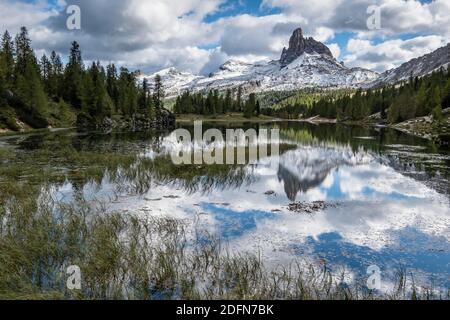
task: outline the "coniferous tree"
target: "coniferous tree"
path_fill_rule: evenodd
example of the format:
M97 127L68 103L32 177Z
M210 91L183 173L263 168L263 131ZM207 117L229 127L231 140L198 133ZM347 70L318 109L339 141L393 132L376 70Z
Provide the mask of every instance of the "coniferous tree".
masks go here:
M238 91L237 89L236 103L235 101L234 111L237 112L241 112L242 110L242 90L243 92L242 86L239 86Z
M51 71L52 67L50 61L45 54L41 57L40 64L41 78L43 83L44 89L47 94L50 94L50 85Z
M64 99L68 102L74 107L80 110L86 108L86 95L84 81L84 66L79 45L76 41L74 41L71 48L69 57L69 61L65 71L64 82L65 82L64 89L65 87Z
M418 86L418 90L416 96L416 116L425 116L428 114L427 109L427 96L425 82L421 81L420 85Z
M87 110L91 117L95 119L100 120L111 115L111 102L109 97L107 94L106 86L105 75L99 62L93 62L91 68L88 70L86 82L89 85L86 85L86 100Z
M10 88L13 86L14 78L14 71L15 67L14 54L15 56L14 48L14 44L10 35L8 31L3 34L2 41L0 51L0 67L4 83L4 88Z
M154 82L153 100L153 104L156 110L156 112L159 112L164 106L164 99L165 95L161 77L158 73L155 77Z
M118 81L117 70L114 64L110 64L107 66L106 79L106 85L108 94L112 100L113 103L115 108L114 112L118 113L119 111L118 107L119 103Z
M448 78L442 95L442 108L450 108L450 71L449 72ZM450 70L450 68L448 69Z
M29 111L41 118L47 107L47 99L40 78L40 72L34 52L31 46L31 41L28 37L28 32L26 28L22 27L20 32L16 37L15 43L16 47L15 50L17 59L15 71L15 85L18 97L20 98L22 102L33 108Z
M62 97L63 93L64 71L63 62L62 64L61 57L54 51L52 51L50 58L51 67L49 77L48 94L56 100Z
M37 61L31 46L31 41L28 36L28 32L26 28L22 26L20 33L16 36L15 43L16 49L15 47L16 58L15 71L16 81L18 76L23 76L27 71L27 67L34 69L34 73L35 71L39 75Z
M443 117L442 112L442 104L440 87L437 85L436 85L433 90L433 97L432 104L433 108L432 112L434 120L438 121L439 122L441 121Z
M227 113L232 111L233 106L233 102L231 89L227 89L224 104L224 113Z
M254 114L256 110L256 95L253 93L249 95L249 99L246 101L244 111L244 116L248 118L250 118L255 115Z

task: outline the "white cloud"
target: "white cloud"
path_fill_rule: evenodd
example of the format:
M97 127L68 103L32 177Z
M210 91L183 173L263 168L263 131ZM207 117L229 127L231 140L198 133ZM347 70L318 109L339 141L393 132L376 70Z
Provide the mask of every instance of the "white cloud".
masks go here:
M423 4L416 0L378 0L382 14L382 30L367 31L367 7L373 4L374 0L325 0L321 1L299 0L264 0L262 6L266 8L276 7L281 9L280 13L260 17L244 14L223 18L211 23L206 23L204 18L211 14L228 10L226 0L185 0L181 1L163 0L144 1L140 0L74 0L70 2L81 6L82 12L82 31L70 33L65 27L64 0L58 0L59 9L49 6L48 1L40 0L31 3L17 0L0 0L0 19L2 28L15 34L23 24L29 28L34 47L41 52L55 50L66 55L72 40L80 42L86 60L97 59L122 63L130 67L153 71L161 67L174 66L183 70L209 72L225 59L234 58L249 61L279 58L282 48L288 44L289 36L295 28L302 27L305 34L327 43L335 56L352 65L375 69L379 71L396 66L414 57L432 51L450 39L450 0L437 0ZM347 49L335 36L344 30L357 34L347 43ZM401 34L418 34L414 39L400 40ZM374 39L384 39L381 43L374 45Z
M335 59L339 59L341 52L341 50L338 44L334 43L330 44L328 46L332 53Z
M408 40L390 40L377 44L372 44L371 40L351 39L348 43L347 48L348 54L344 59L345 63L350 66L359 66L364 65L373 70L382 71L393 68L404 62L431 52L445 45L445 40L440 36L426 36L422 37L418 37Z

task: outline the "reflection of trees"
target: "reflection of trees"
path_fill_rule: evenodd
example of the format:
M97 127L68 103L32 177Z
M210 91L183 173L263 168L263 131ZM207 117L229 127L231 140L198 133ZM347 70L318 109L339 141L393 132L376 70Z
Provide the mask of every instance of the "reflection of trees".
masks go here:
M411 153L403 153L401 154L392 154L388 155L389 165L397 171L404 175L412 178L423 183L441 194L450 195L450 159L435 160L430 163L426 163L431 159L427 159L427 155L423 153L422 157L418 157L417 154Z
M169 156L161 156L152 160L148 159L140 159L133 165L110 173L109 178L111 182L115 183L118 187L134 193L142 194L147 192L153 184L159 184L170 185L175 188L182 189L187 192L191 193L196 192L210 192L242 187L242 185L249 184L256 179L252 169L244 166L210 165L183 165L179 166L173 165Z
M223 165L201 166L192 165L178 166L173 165L169 157L161 154L152 160L141 156L149 151L158 154L165 149L165 138L169 133L113 133L107 134L97 133L84 135L66 131L57 133L46 133L8 138L16 148L9 152L0 153L0 191L5 195L14 192L13 188L6 188L2 182L14 183L18 180L22 185L43 186L62 186L69 181L75 190L80 194L86 185L101 186L103 182L110 182L116 185L119 191L144 193L156 184L167 184L191 192L209 192L240 187L253 182L256 178L251 166L231 166ZM367 150L373 154L380 154L389 159L387 163L398 171L426 183L440 192L449 194L450 188L448 181L450 161L444 159L439 163L426 163L428 159L417 157L418 153L428 154L439 152L428 143L392 130L376 130L354 126L332 125L321 125L317 126L305 123L283 123L261 125L247 124L242 128L269 128L273 126L280 128L282 139L301 146L308 146L312 149L346 149L354 154ZM305 159L298 153L293 153L292 146L282 144L280 148L282 156L277 178L283 181L288 198L294 200L299 192L305 192L321 184L329 173L335 168L346 163L345 155L326 153L315 159ZM419 145L427 149L414 152L392 153L393 149L385 146L390 144ZM367 140L354 138L373 136L375 139ZM300 147L300 152L306 151Z

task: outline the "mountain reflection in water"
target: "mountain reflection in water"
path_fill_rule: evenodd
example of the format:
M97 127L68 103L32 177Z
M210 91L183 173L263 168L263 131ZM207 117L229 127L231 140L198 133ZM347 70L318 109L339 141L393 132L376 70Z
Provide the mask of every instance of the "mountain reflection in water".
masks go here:
M364 275L368 265L376 264L389 274L402 267L443 286L449 286L450 264L450 151L436 147L430 142L387 129L374 129L337 125L314 125L291 122L280 122L268 124L222 124L221 131L230 128L280 128L281 152L279 156L261 158L256 165L190 165L176 166L171 163L170 154L174 146L168 133L121 133L80 135L73 132L64 132L2 139L2 145L15 149L14 159L3 161L4 175L16 172L9 165L22 165L23 171L17 178L23 185L37 185L52 192L56 199L72 203L76 197L105 202L109 210L126 210L144 215L169 216L199 223L225 240L234 251L258 251L268 261L276 265L296 257L324 261L332 268L342 267L352 272ZM322 201L335 205L311 214L288 211L288 205L295 201L307 203ZM45 179L36 174L37 171L46 173ZM182 126L192 131L192 126ZM204 131L212 126L204 125Z

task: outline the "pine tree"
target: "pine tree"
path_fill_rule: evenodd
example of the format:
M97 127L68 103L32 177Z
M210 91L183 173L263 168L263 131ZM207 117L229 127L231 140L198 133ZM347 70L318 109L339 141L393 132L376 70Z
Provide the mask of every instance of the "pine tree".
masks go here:
M424 81L421 81L416 95L416 104L417 108L416 112L416 116L420 117L428 115L427 110L427 95L425 83Z
M147 78L143 78L142 86L140 92L138 105L139 109L139 112L145 115L150 115L151 111L151 109L150 111L151 105L149 97L149 92L150 90Z
M119 112L118 106L119 102L118 81L117 74L117 70L114 64L109 64L107 67L106 78L107 85L106 83L106 85L108 94L112 100L113 103L115 108L115 113Z
M397 104L393 103L389 108L387 116L387 119L389 123L394 124L398 122L400 117L399 112L399 107Z
M447 81L442 95L442 108L450 108L450 73L447 77ZM450 72L450 67L449 69L449 74Z
M235 113L236 112L241 112L242 110L242 93L243 91L242 86L239 86L237 93L236 100L234 108Z
M433 101L432 99L433 110L432 112L434 120L438 121L439 122L441 121L443 117L442 112L442 104L440 87L437 85L436 85L433 90Z
M63 83L64 77L63 73L64 69L63 64L59 55L53 50L50 57L51 68L50 72L48 90L48 94L56 100L63 95Z
M417 104L417 102L412 91L411 90L412 86L405 88L405 90L394 100L394 104L396 104L398 108L399 117L396 121L405 121L414 118L416 114Z
M44 87L44 89L47 94L51 94L50 83L52 68L50 60L49 60L45 54L41 57L40 64L41 77Z
M2 38L2 42L0 52L0 60L2 61L0 67L3 71L2 70L4 81L4 88L12 88L14 81L14 71L15 67L14 54L15 56L14 48L14 44L10 35L6 30Z
M232 111L233 106L233 102L231 89L227 89L224 104L224 113L227 113Z
M39 75L37 61L31 46L31 41L28 36L28 32L26 28L22 26L20 33L16 36L15 43L16 49L15 47L16 57L15 72L16 80L19 75L24 76L27 71L27 68L32 68ZM28 73L29 71L32 69L28 69Z
M162 80L161 76L158 73L155 77L154 82L153 102L154 107L155 107L157 112L161 112L160 111L164 106L164 99L165 95L163 87Z
M246 101L244 111L244 115L246 118L250 118L253 117L256 109L256 95L253 93L249 95L249 99Z
M85 81L87 95L86 97L86 101L88 112L93 119L101 120L105 117L110 116L111 112L111 108L109 96L107 94L105 76L101 66L99 62L95 63L94 61L86 76L86 83Z
M84 75L84 67L80 48L78 43L74 41L71 48L70 52L69 61L65 71L64 81L64 85L65 91L64 96L65 100L71 104L74 107L80 110L85 109L86 105L86 95L84 83L85 80Z
M120 70L120 75L118 81L118 108L122 114L127 117L132 117L136 113L137 109L139 92L136 86L136 76L127 69L122 67Z
M34 52L31 46L31 41L28 37L28 32L26 28L22 27L20 32L16 37L15 43L16 47L15 49L17 60L15 70L15 85L18 96L21 100L24 103L31 107L30 113L37 114L39 118L46 111L47 105L47 99L40 78L40 72Z

